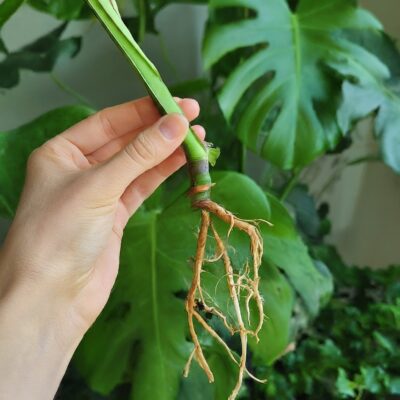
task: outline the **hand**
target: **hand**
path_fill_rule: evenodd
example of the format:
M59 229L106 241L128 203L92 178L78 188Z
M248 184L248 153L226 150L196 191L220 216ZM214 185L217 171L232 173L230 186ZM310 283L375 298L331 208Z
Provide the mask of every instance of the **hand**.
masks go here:
M12 340L16 330L28 326L26 334L30 340L41 340L38 331L52 331L49 335L67 354L72 353L82 336L98 316L107 301L118 271L120 247L124 228L128 220L147 197L169 176L185 163L185 158L180 146L188 129L188 121L196 118L200 110L196 101L188 99L178 101L187 118L174 114L161 117L149 97L140 100L105 109L81 122L52 139L36 150L29 159L25 186L17 212L1 253L0 266L0 322L13 329L6 338ZM198 126L194 130L204 139L204 129ZM63 356L67 361L62 363L65 369L70 356ZM0 376L4 374L0 360Z

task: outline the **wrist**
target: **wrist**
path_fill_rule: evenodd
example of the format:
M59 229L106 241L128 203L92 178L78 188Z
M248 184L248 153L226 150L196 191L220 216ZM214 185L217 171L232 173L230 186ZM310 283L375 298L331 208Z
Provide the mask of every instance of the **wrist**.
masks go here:
M74 298L62 292L62 288L55 286L41 279L35 279L35 277L30 277L23 273L24 269L20 268L12 263L0 258L0 317L7 320L7 322L13 326L20 324L27 329L42 331L43 333L46 331L57 341L62 349L66 350L70 347L73 347L75 342L80 340L88 328L79 319L74 312Z
M1 355L0 364L0 385L2 392L8 394L5 398L32 399L52 399L64 374L70 360L84 333L76 328L70 318L71 310L67 305L56 299L49 297L45 290L41 290L33 284L16 279L9 279L7 285L3 285L0 295L0 351ZM19 384L24 380L24 385Z

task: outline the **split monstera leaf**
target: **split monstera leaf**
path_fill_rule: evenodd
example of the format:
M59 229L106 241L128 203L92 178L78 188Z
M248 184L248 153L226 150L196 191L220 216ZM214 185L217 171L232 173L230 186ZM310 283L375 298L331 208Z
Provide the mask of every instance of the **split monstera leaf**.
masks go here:
M237 63L234 68L230 65L228 74L221 73L224 80L219 92L219 102L226 117L235 125L239 138L248 146L266 159L285 169L294 169L305 166L326 150L334 149L341 137L350 130L355 122L374 112L378 113L375 129L376 138L380 141L383 160L399 174L400 168L399 147L400 98L387 84L391 76L390 70L382 61L380 46L388 47L393 45L384 40L375 41L375 48L370 48L356 39L361 35L370 36L369 43L373 43L374 36L383 36L382 25L371 13L357 6L357 2L352 0L299 0L293 11L286 0L210 0L210 7L214 15L207 30L203 50L205 66L210 67L214 65L218 76L218 63L230 62ZM247 56L229 57L240 51L247 51ZM241 11L242 18L228 12L233 9ZM234 15L234 19L225 15Z

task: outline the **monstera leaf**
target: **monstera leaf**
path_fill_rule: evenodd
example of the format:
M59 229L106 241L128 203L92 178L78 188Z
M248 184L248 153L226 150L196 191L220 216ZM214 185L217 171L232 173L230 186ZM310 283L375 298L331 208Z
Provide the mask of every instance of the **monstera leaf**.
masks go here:
M395 171L400 174L400 55L395 43L386 34L371 33L362 35L350 31L349 36L361 43L380 58L390 69L391 77L384 82L377 81L370 76L352 76L352 82L346 82L343 87L344 99L338 112L339 123L343 131L348 132L354 123L364 116L374 113L376 114L374 127L375 135L380 144L381 157L383 161Z
M211 22L204 44L204 58L206 66L211 66L228 54L246 47L250 52L249 56L238 57L238 65L226 78L219 95L219 100L226 117L237 125L237 133L244 143L270 161L283 168L291 169L308 163L325 150L333 148L342 134L336 115L341 99L341 81L355 78L361 84L368 81L380 82L389 76L389 70L370 52L340 33L349 29L357 31L380 30L382 26L370 13L357 7L356 0L299 0L295 11L290 10L287 0L211 0L210 4L216 15L215 22ZM237 19L233 22L220 22L218 10L242 8L247 19ZM244 104L239 102L244 97Z

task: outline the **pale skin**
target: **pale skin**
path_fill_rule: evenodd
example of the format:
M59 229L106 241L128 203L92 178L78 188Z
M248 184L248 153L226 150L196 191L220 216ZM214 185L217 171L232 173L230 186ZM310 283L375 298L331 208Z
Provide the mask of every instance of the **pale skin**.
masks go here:
M172 114L161 118L149 97L100 111L47 142L33 153L29 160L25 186L15 218L0 253L0 400L40 400L53 399L74 351L107 302L118 272L121 241L124 229L129 219L141 205L167 177L184 165L185 157L180 147L188 128L188 123L199 115L198 103L191 99L176 99L185 115ZM193 127L202 140L205 134L202 126Z

